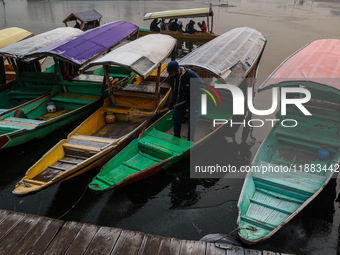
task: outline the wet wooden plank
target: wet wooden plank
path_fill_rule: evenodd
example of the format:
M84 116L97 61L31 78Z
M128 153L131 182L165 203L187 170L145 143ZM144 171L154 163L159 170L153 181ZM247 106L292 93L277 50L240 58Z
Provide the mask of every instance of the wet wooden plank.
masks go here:
M205 255L206 247L206 243L198 241L183 240L181 243L181 246L180 255Z
M23 219L24 215L25 214L14 212L13 212L9 214L4 221L4 222L1 223L0 228L0 242L5 235L10 232L12 228L13 228Z
M43 171L39 174L37 175L33 178L32 179L37 181L46 182L50 181L52 179L58 175L64 172L62 171L50 168L47 168L47 169Z
M227 250L227 255L244 255L244 248L235 246L233 246L231 250Z
M120 235L116 244L111 254L117 255L121 255L130 254L128 255L138 254L138 252L144 237L143 233L131 231L123 230Z
M179 254L180 249L181 245L181 241L175 238L163 238L162 243L161 241L159 252L158 254L161 255L175 255Z
M2 222L9 216L10 212L6 210L0 210L0 225L1 223Z
M243 254L248 255L262 255L262 252L258 250L249 249L245 249L244 251L245 253Z
M96 234L92 240L85 253L87 255L91 255L110 254L113 248L116 243L119 236L120 236L121 230L121 229L106 227L101 227Z
M275 252L267 251L263 251L263 255L276 255L276 253Z
M65 255L84 254L91 242L94 237L100 228L100 226L98 226L90 224L84 224L71 244L67 251L66 251Z
M22 220L17 223L9 232L7 232L5 236L1 239L0 244L1 249L0 250L0 254L9 254L13 247L14 246L19 243L26 233L32 229L34 225L36 225L39 220L39 216L29 215L25 215L22 219Z
M30 255L37 254L41 254L46 248L50 242L57 233L64 223L64 222L60 220L56 220L43 217L40 217L40 219L34 227L28 231L19 244L15 246L11 252L11 255L15 255L30 254Z
M73 222L66 222L60 231L57 235L52 241L44 252L43 254L50 255L55 255L64 254L69 247L71 243L77 235L83 225L83 223Z
M158 254L159 248L160 250L160 245L162 241L163 237L159 236L145 235L139 250L138 253L138 255L144 255L148 254L153 255Z
M206 251L206 255L225 255L227 254L227 250L226 250L216 247L214 243L207 243Z

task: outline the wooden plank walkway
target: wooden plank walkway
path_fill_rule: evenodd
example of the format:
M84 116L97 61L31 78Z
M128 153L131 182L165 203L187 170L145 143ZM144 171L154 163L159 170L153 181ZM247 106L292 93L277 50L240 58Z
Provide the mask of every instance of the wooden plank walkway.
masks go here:
M32 215L4 210L0 210L0 255L11 254L38 254L55 255L64 254L68 255L87 254L85 255L114 254L128 255L132 254L139 255L143 254L158 255L230 255L281 255L278 253L246 249L239 247L234 247L230 250L226 250L215 247L214 244L197 241L192 241L146 234L139 232L124 230L117 228L99 226L85 223L73 222L67 222L40 216Z

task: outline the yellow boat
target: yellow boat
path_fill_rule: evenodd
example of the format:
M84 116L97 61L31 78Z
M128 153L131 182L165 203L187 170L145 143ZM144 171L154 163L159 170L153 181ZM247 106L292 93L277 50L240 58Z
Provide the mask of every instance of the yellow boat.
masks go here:
M34 35L33 34L27 30L16 27L11 27L9 28L1 29L0 32L0 49L18 41L20 41L30 37ZM13 67L7 60L2 57L0 57L0 91L2 91L10 87L10 86L13 82L16 76Z
M150 123L154 112L164 107L171 93L170 85L167 81L167 75L164 71L166 65L162 64L175 48L177 40L167 35L148 35L117 48L106 55L90 63L86 68L103 65L105 80L111 92L110 96L104 100L104 105L68 135L67 139L62 140L52 148L34 165L27 171L25 176L16 186L12 193L22 195L39 191L55 184L74 177L106 162L122 149ZM110 69L116 65L126 68L139 76L134 83L127 82L130 76L119 81L112 90L112 80L109 76ZM121 84L125 84L120 89L116 88ZM138 118L138 113L145 118Z
M142 36L150 34L155 34L157 33L170 35L175 38L181 40L188 40L203 41L212 40L219 35L213 34L213 13L211 5L210 8L201 8L189 9L173 10L154 12L145 14L143 21L144 20L149 20L160 19L160 26L161 30L159 32L153 31L149 29L139 28L139 36ZM172 19L190 19L197 18L202 17L207 19L206 23L208 28L206 33L197 32L191 34L186 32L174 31L169 31L169 21ZM185 27L182 28L185 30Z

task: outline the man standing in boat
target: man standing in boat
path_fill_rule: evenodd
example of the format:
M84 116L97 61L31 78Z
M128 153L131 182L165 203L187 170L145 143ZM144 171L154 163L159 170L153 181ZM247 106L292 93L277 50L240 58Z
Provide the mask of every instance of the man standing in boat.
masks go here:
M188 140L194 141L195 129L197 123L199 119L199 102L200 104L199 95L199 88L202 83L202 81L195 71L179 66L178 61L172 61L168 64L167 68L170 78L170 82L172 89L172 94L171 99L170 108L176 104L183 102L184 103L175 107L173 119L174 123L174 136L181 137L181 127L184 116L188 110L191 121L189 118ZM193 110L190 112L190 108ZM192 100L190 101L190 96Z

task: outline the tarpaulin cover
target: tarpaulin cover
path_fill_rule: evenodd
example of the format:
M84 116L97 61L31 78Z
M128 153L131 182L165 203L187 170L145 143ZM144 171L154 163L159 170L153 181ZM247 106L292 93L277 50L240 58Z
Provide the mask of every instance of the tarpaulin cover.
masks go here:
M239 27L231 30L219 36L207 43L201 46L187 55L179 61L180 65L190 68L196 68L201 69L225 81L227 84L238 85L240 81L244 78L247 73L256 63L264 48L266 43L266 40L260 32L254 29L247 27Z
M198 17L212 16L213 12L208 8L196 8L194 9L190 9L172 10L164 11L149 13L145 14L144 19L144 20L148 20L158 18L175 18Z
M51 56L69 61L79 65L82 65L96 56L114 46L134 32L138 30L138 26L128 22L122 21L114 21L87 31L79 35L56 43L40 49L26 56L28 58Z
M23 29L16 27L10 27L12 28L8 28L2 29L0 31L0 49L18 41L22 40L29 37L33 35L32 33L24 29Z
M43 33L37 35L22 41L17 42L9 45L1 49L0 50L0 56L4 56L18 58L22 58L26 55L34 51L64 39L83 33L84 32L79 29L68 27L62 27L64 28L59 28Z
M261 90L276 86L280 86L280 84L287 84L288 83L292 85L298 82L310 82L330 87L340 91L340 40L334 39L324 39L322 40L318 40L306 45L286 59L267 79L259 88Z
M173 50L176 45L176 39L168 35L157 34L153 34L144 36L135 40L116 49L102 57L97 59L89 64L89 66L102 65L118 65L126 68L136 73L145 78L162 62L168 57Z

